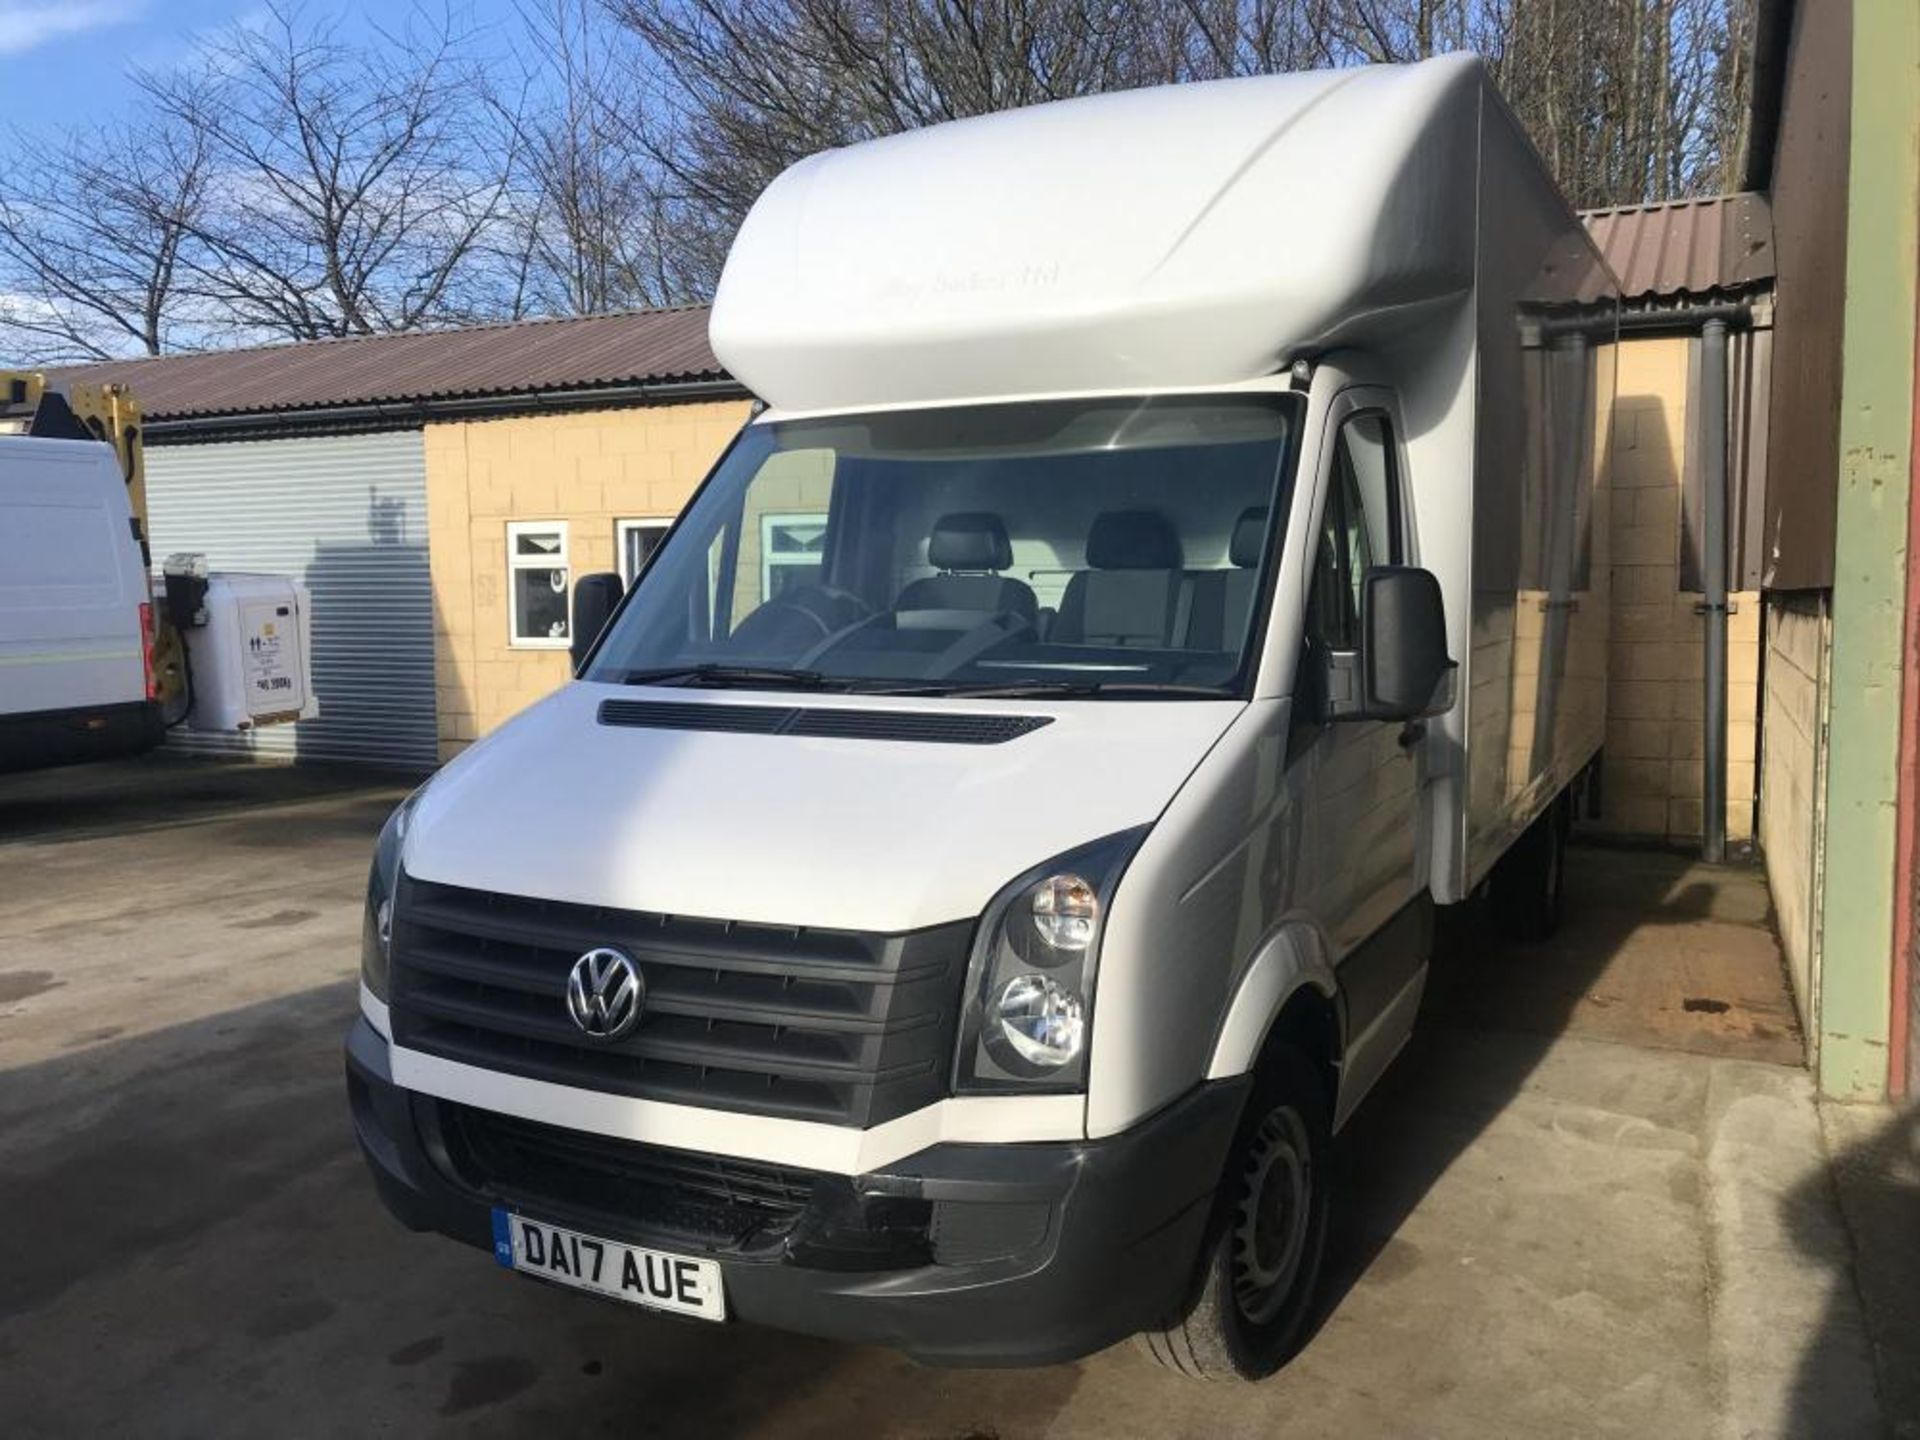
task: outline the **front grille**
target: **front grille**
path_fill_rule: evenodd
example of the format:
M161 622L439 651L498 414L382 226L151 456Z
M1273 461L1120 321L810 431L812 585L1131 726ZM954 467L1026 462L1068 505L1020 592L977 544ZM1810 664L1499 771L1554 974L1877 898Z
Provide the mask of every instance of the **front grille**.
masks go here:
M395 1042L445 1059L581 1088L714 1108L864 1127L885 1122L943 1096L972 924L967 922L893 935L703 920L510 896L412 880L402 875L396 908L389 989ZM637 961L647 988L642 1019L632 1032L613 1042L592 1039L573 1024L564 1001L567 975L580 954L599 946L618 947Z
M932 1205L930 1235L933 1261L947 1266L966 1266L1004 1258L1036 1249L1046 1238L1053 1210L1046 1202L1006 1203L942 1200Z
M527 1206L543 1214L563 1211L605 1231L669 1232L716 1244L740 1245L752 1237L783 1234L792 1229L814 1200L817 1177L814 1172L647 1145L543 1124L442 1101L435 1107L442 1141L456 1179L488 1201Z

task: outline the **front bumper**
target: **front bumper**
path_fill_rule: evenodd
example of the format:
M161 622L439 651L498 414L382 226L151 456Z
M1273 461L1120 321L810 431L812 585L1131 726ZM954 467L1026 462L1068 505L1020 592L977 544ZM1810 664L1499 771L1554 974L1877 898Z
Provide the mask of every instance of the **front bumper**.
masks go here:
M1163 1322L1193 1282L1216 1187L1244 1103L1246 1080L1206 1083L1127 1133L1092 1142L937 1145L846 1185L850 1205L888 1214L894 1244L883 1253L836 1248L846 1215L826 1226L808 1216L785 1241L744 1253L735 1246L706 1246L604 1214L590 1223L563 1208L520 1202L529 1215L633 1243L715 1259L721 1266L730 1314L746 1321L836 1339L887 1344L928 1363L964 1365L1040 1364L1076 1358ZM386 1041L360 1018L347 1038L346 1065L356 1131L383 1201L402 1223L492 1250L492 1197L463 1177L440 1142L433 1101L392 1084ZM902 1210L932 1217L921 1238L897 1228Z

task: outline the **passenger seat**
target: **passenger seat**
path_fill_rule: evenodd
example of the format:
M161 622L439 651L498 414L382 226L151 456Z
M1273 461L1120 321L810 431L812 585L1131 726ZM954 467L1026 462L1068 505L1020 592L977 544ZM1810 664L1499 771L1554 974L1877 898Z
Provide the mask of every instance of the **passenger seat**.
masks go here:
M1204 651L1237 650L1243 642L1257 590L1258 568L1266 538L1268 511L1263 507L1249 507L1237 519L1229 544L1230 568L1189 572L1188 582L1192 588L1184 647Z
M1183 579L1180 540L1167 520L1155 511L1110 511L1097 516L1089 533L1086 556L1088 568L1070 578L1049 638L1061 643L1162 648L1170 644Z
M1036 593L1024 582L997 574L1013 564L1011 542L1001 518L990 513L949 514L936 522L928 542L928 562L943 573L911 581L901 591L893 608L903 617L918 617L920 624L967 625L994 614L1011 613L1029 622L1037 622L1038 609Z

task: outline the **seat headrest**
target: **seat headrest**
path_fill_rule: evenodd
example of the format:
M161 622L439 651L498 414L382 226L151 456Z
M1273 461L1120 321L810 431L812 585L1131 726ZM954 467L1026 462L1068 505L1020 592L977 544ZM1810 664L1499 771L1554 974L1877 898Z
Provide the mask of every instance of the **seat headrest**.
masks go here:
M1242 512L1233 529L1229 550L1230 563L1237 568L1251 568L1257 566L1260 560L1266 535L1268 512L1265 507L1250 507Z
M951 514L940 518L933 527L928 546L928 563L944 571L998 571L1011 566L1013 557L1010 541L1004 524L998 516L988 513L972 512Z
M1091 568L1131 570L1172 570L1181 567L1181 546L1169 522L1155 511L1106 511L1096 518L1090 530L1087 547L1087 563Z

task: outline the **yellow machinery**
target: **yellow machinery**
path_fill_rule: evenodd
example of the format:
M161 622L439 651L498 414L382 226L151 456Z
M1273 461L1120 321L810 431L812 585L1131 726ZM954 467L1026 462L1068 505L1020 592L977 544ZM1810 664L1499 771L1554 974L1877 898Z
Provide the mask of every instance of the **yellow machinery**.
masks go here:
M61 439L93 439L113 446L118 456L145 561L150 572L141 410L137 400L125 386L84 384L52 385L38 372L0 370L0 436L10 433ZM163 717L171 724L185 714L188 698L183 640L161 605L152 606L154 633L149 638L153 677Z

